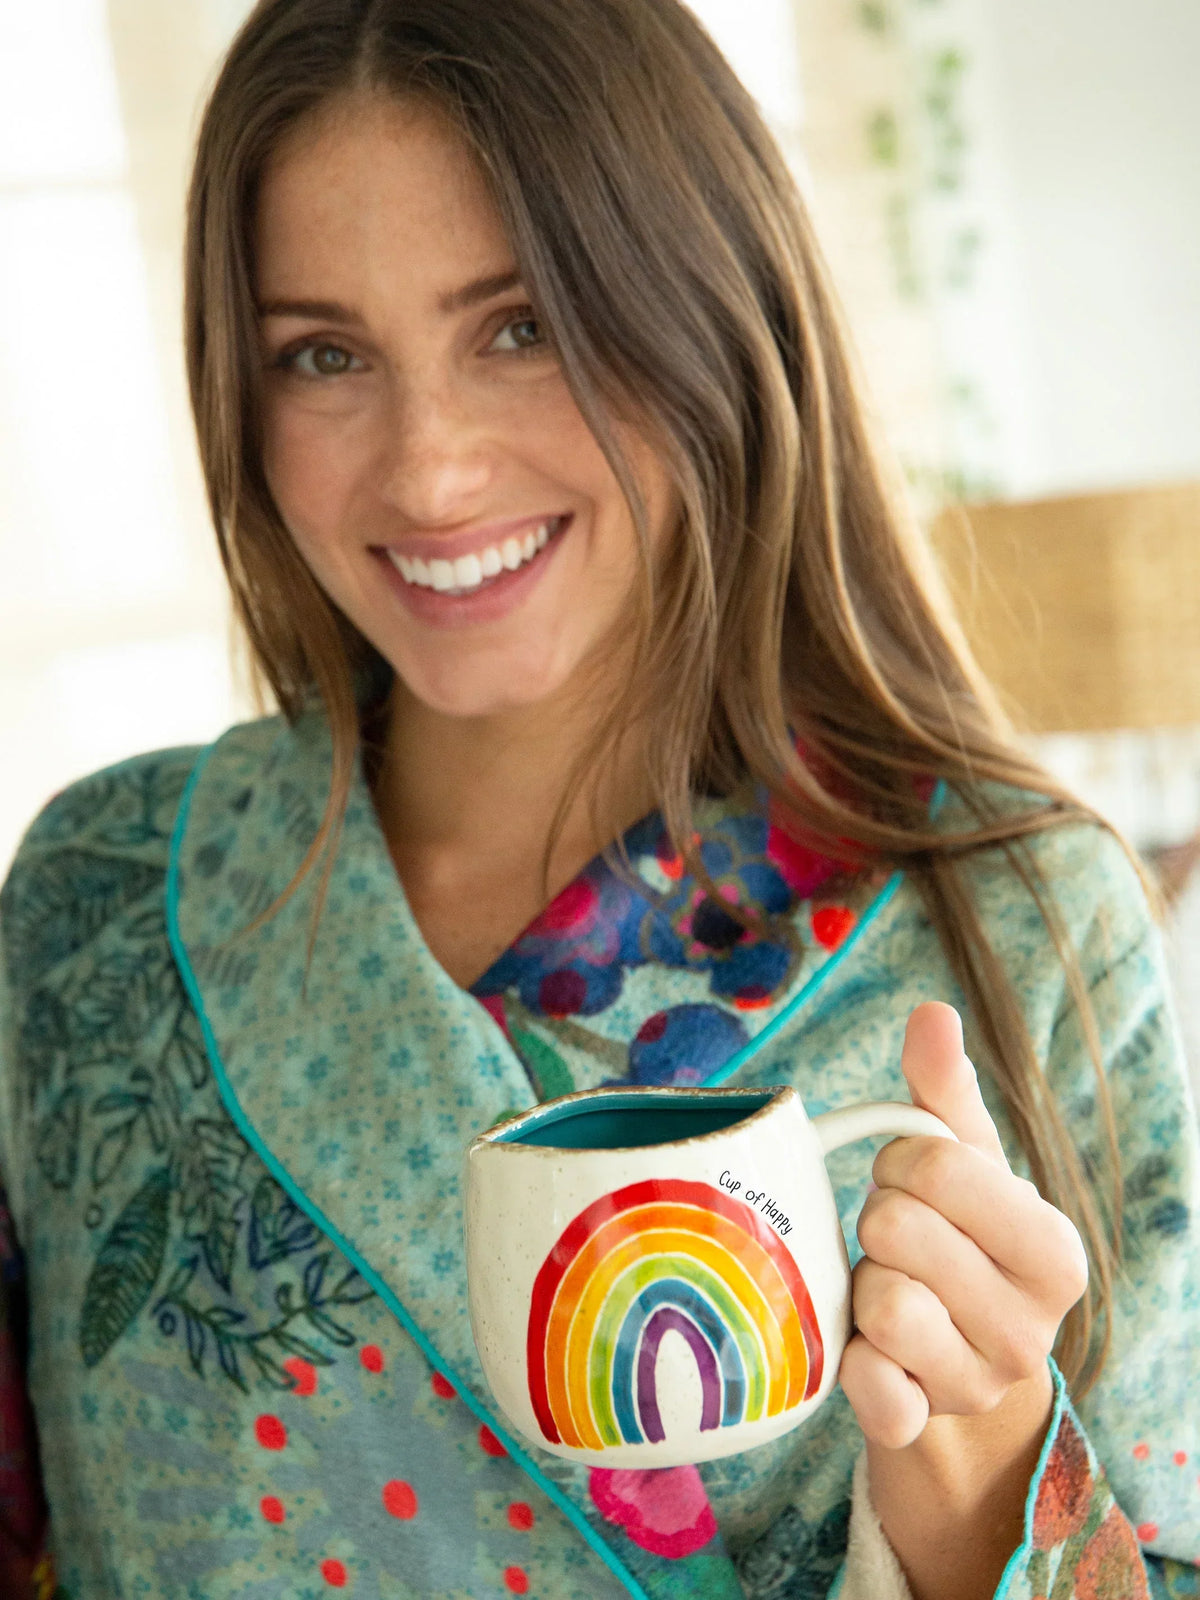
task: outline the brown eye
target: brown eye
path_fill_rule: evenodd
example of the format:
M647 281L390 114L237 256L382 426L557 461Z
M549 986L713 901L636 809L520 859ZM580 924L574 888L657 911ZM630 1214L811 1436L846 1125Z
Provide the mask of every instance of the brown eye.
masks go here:
M281 359L281 365L306 377L313 378L328 378L341 376L362 369L362 362L343 348L335 345L322 343L308 345L284 355Z
M500 347L502 353L531 354L541 351L548 343L540 321L531 311L524 311L518 316L510 320L498 331L492 347L497 348L501 340L508 340L507 344Z

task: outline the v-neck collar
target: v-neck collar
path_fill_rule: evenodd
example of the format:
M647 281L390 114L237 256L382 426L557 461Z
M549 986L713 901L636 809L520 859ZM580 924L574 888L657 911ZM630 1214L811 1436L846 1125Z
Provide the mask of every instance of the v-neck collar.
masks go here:
M775 817L763 794L744 791L731 799L703 799L696 808L696 848L717 893L701 885L672 847L660 815L652 813L626 832L620 848L595 857L471 987L517 1048L543 1097L618 1081L674 1085L710 1082L734 1063L786 1014L853 934L894 875L869 865L826 856L802 845ZM770 920L763 932L749 931L728 911L731 904L764 914Z

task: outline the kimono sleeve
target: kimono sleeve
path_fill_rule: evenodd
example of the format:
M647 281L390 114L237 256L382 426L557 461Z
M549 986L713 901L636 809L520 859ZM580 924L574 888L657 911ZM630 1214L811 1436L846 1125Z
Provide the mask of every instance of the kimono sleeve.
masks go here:
M1098 1382L1075 1406L1055 1365L1055 1407L1026 1501L1023 1537L995 1592L1000 1600L1200 1600L1200 1251L1195 1234L1200 1203L1200 1141L1160 936L1136 873L1114 840L1091 829L1051 845L1062 857L1048 865L1050 880L1079 886L1067 919L1097 1023L1123 1178L1123 1256L1114 1287L1111 1348ZM1047 1076L1087 1170L1103 1174L1106 1156L1103 1117L1083 1018L1064 989L1044 1052ZM907 1599L906 1587L880 1588L889 1555L866 1498L865 1474L856 1489L847 1562L831 1592L838 1600Z
M45 1502L38 1465L35 1428L25 1382L23 1265L13 1232L4 1194L0 1188L0 1592L14 1600L29 1592L40 1560L46 1522Z
M47 1513L38 1455L36 1427L26 1381L28 1311L24 1260L9 1204L7 1184L17 1171L17 1146L21 1140L18 1048L21 1010L11 980L0 893L0 1594L18 1600L53 1591L52 1565L45 1551Z
M1196 1486L1200 1462L1200 1256L1195 1235L1200 1194L1200 1138L1161 942L1138 877L1114 839L1093 834L1077 864L1081 882L1091 886L1092 914L1072 934L1097 1025L1123 1180L1122 1257L1114 1285L1110 1349L1097 1384L1073 1406L1056 1368L1056 1411L1027 1501L1025 1537L996 1595L1008 1600L1060 1595L1066 1600L1200 1596L1200 1489ZM1106 1139L1084 1023L1077 1006L1064 992L1046 1053L1046 1074L1088 1171L1106 1171Z

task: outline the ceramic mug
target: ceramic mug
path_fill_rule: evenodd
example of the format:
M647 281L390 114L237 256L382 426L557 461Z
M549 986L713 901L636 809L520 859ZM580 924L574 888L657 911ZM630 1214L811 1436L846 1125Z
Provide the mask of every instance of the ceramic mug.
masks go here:
M500 1407L516 1430L543 1450L584 1464L615 1468L653 1468L690 1464L739 1452L792 1430L821 1403L832 1389L851 1328L851 1281L848 1257L824 1156L849 1142L873 1135L954 1135L936 1117L911 1105L872 1102L809 1118L795 1089L611 1088L562 1096L496 1127L472 1141L466 1156L466 1253L472 1330L485 1375Z

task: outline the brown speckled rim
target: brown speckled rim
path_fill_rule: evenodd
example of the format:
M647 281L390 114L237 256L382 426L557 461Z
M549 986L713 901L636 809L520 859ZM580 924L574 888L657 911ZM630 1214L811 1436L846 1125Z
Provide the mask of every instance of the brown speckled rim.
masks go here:
M548 1155L610 1156L648 1149L679 1149L700 1146L751 1125L789 1099L800 1100L792 1085L778 1085L755 1089L741 1087L723 1088L617 1085L578 1091L544 1102L494 1126L473 1139L466 1154L501 1143ZM693 1102L698 1109L707 1104L740 1100L752 1108L744 1118L712 1131L652 1145L607 1146L595 1151L583 1146L525 1145L519 1135L532 1128L562 1121L608 1102L608 1109L635 1109L650 1102Z

